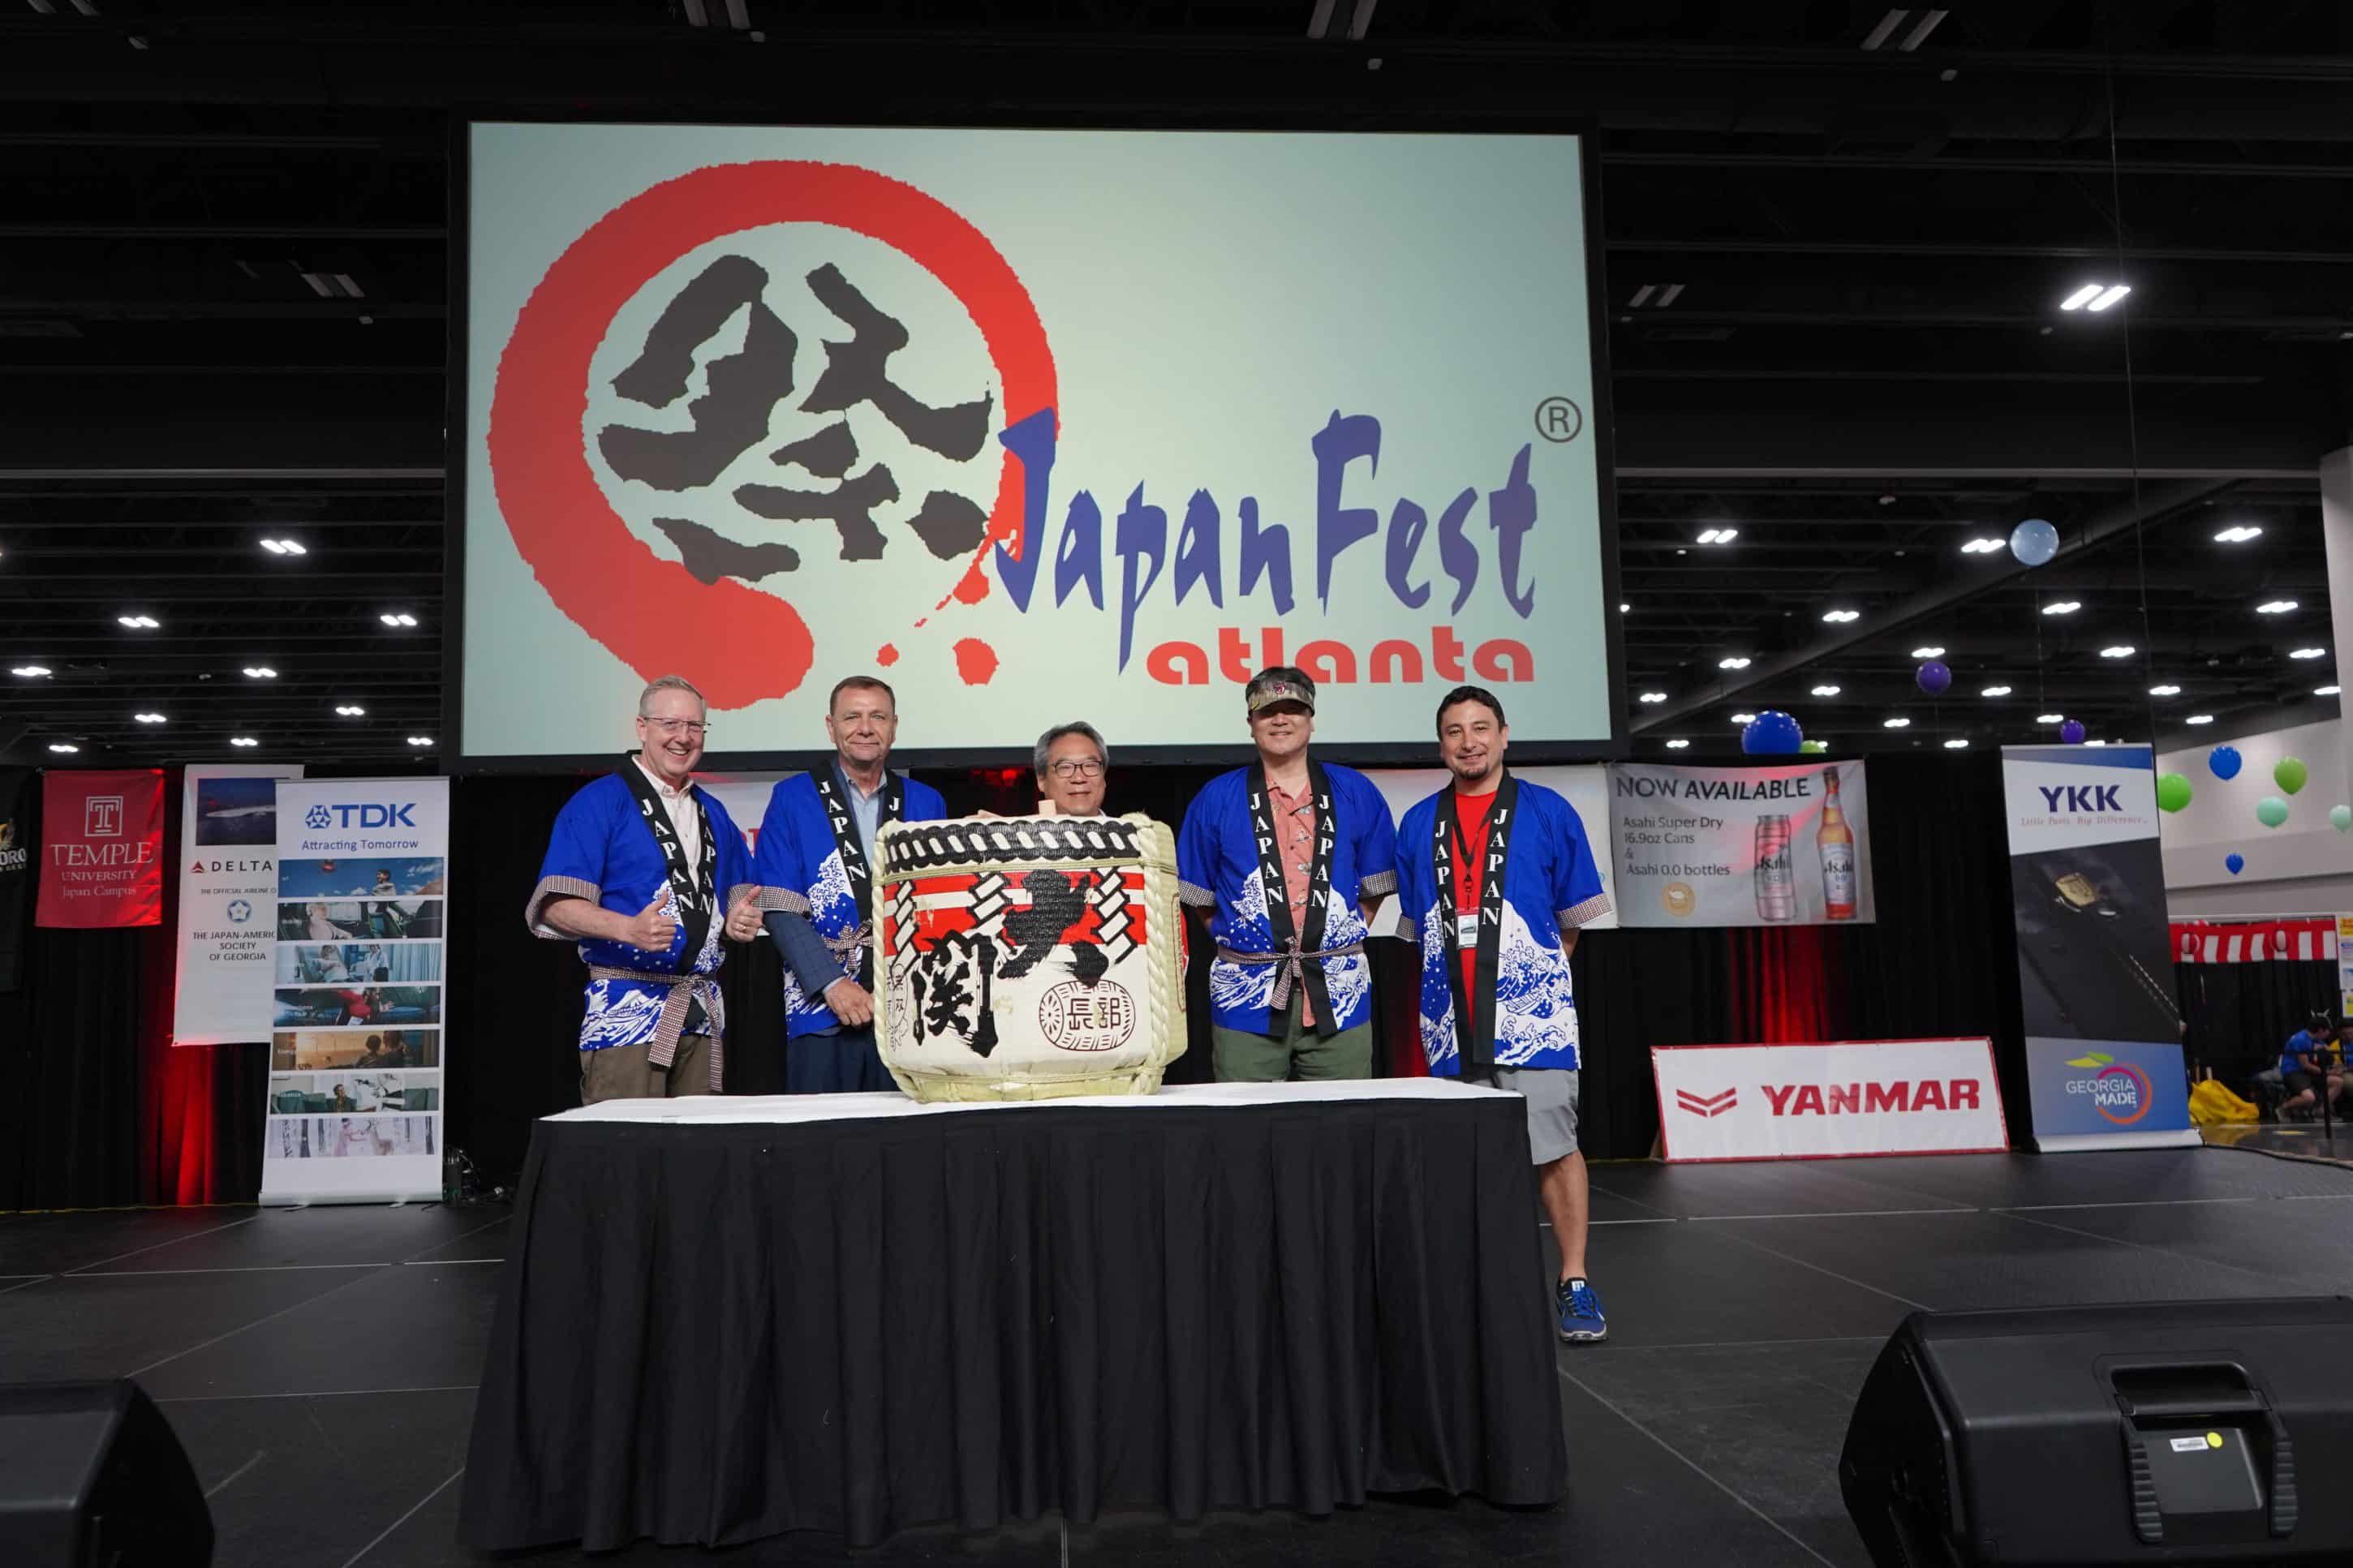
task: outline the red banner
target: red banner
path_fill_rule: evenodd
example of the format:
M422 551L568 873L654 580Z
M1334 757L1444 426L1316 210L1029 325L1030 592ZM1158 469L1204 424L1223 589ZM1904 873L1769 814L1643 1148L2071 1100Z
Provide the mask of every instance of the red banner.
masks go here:
M155 925L161 922L164 889L162 853L165 774L159 769L46 773L44 779L41 868L36 921L42 927L98 928Z

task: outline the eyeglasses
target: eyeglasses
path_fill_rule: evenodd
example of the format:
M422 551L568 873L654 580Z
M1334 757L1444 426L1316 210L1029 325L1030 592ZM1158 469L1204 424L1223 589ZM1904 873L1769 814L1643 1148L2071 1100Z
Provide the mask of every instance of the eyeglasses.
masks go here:
M681 732L697 737L706 734L707 727L704 721L655 718L639 714L639 721L651 726L666 735L675 735Z
M1076 778L1091 778L1099 776L1104 772L1104 763L1099 758L1088 759L1064 759L1051 764L1050 770L1057 778L1066 781Z

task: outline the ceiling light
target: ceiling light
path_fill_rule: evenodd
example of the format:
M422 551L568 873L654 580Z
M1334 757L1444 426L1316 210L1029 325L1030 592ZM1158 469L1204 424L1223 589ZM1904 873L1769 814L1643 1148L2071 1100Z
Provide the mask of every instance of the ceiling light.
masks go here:
M15 676L24 678L33 678L47 677L52 673L49 668L35 664L11 668L10 673Z
M1678 750L1687 748L1691 742L1685 739L1676 738L1667 740L1664 743L1667 748Z
M402 627L414 627L418 624L412 615L400 612L385 612L379 614L379 621L386 626Z
M118 624L129 628L139 629L158 629L161 624L152 616L135 614L116 616Z
M278 678L278 672L273 668L266 667L245 667L243 672L248 679L273 679Z
M2186 724L2193 726L2200 726L2213 723L2213 716L2210 714L2194 714L2187 717L2184 721Z
M2305 660L2326 657L2327 649L2317 647L2307 647L2290 650L2288 657L2293 659Z
M1668 694L1662 691L1646 691L1640 694L1638 700L1644 704L1656 704L1665 702L1668 699Z
M1736 726L1745 726L1755 721L1757 715L1751 712L1736 712L1731 715L1730 721Z
M74 753L79 752L79 748L76 745L65 742L53 742L48 745L47 750L54 753Z
M2297 609L2297 602L2293 600L2274 600L2265 602L2255 606L2256 613L2265 615L2275 615L2288 613Z
M2168 683L2154 686L2149 689L2149 695L2156 697L2168 697L2179 695L2181 689L2179 685Z
M2005 542L1998 538L1979 537L1965 542L1960 547L1961 552L1974 554L1995 552L2002 549Z
M1628 613L1630 609L1630 605L1627 603L1622 602L1619 604L1618 608L1620 613Z
M1900 729L1908 727L1911 721L1907 717L1892 717L1883 721L1883 727L1889 729Z
M1820 618L1825 623L1839 624L1850 623L1859 618L1860 612L1852 609L1832 609L1823 613Z
M142 711L132 714L134 721L143 724L162 724L167 722L166 717L161 713L150 711Z
M2063 723L2065 715L2058 713L2044 713L2037 715L2035 722L2041 725L2055 725Z
M1930 659L1941 658L1947 650L1942 646L1927 645L1913 648L1909 657L1917 659Z
M2340 689L2339 686L2334 683L2314 688L2314 696L2331 696L2337 695Z
M1718 668L1722 669L1734 670L1744 669L1750 665L1751 659L1746 657L1733 656L1719 660Z
M339 716L353 717L364 716L365 712L364 708L357 705L338 705L334 710Z
M1820 684L1810 689L1810 694L1819 698L1833 697L1840 694L1841 688L1834 684Z
M1997 698L2005 697L2011 694L2013 689L2007 685L1989 685L1981 689L1980 696L1987 698Z
M2059 616L2075 613L2081 608L2080 602L2070 600L2054 601L2042 606L2042 613L2046 616Z
M1956 737L1945 740L1942 743L1944 748L1951 750L1966 749L1970 742L1965 738Z
M2260 536L2263 531L2260 526L2238 525L2221 531L2213 536L2217 542L2232 543L2244 542Z
M289 539L265 538L259 542L263 550L274 555L284 555L300 556L307 554L307 549L298 542Z
M2099 656L2105 658L2118 659L2131 657L2137 651L2132 645L2112 645L2099 649Z
M412 735L406 738L406 743L413 747L424 748L432 746L434 742L430 737Z
M2103 292L2104 285L2095 282L2084 284L2063 300L2059 307L2062 310L2073 311L2084 308Z
M2116 284L2108 287L2084 308L2092 312L2105 311L2128 295L2132 291L2129 285Z
M2088 747L2100 748L2108 745L2110 742L2101 739L2093 739L2084 742Z
M242 736L235 736L229 738L229 743L234 746L244 748L258 746L259 742L256 738Z

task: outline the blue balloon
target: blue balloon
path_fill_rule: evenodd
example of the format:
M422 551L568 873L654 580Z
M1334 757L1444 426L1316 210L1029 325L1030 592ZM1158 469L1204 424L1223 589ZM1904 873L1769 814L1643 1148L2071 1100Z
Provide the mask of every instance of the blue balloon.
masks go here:
M2061 733L2063 743L2069 745L2082 744L2085 739L2087 731L2080 721L2070 719L2062 723Z
M1931 659L1921 664L1915 672L1915 681L1921 690L1932 696L1941 695L1951 686L1953 677L1950 668L1941 661Z
M2014 557L2027 567L2039 567L2052 560L2057 552L2060 541L2058 531L2050 521L2040 519L2029 519L2015 526L2010 539L2010 548Z
M1745 753L1772 755L1798 753L1803 743L1802 731L1796 720L1788 713L1778 710L1767 710L1760 713L1742 729L1742 747Z
M2227 856L2224 862L2227 869L2233 876L2239 875L2243 870L2245 863L2242 856L2235 852Z
M2227 781L2236 777L2241 771L2243 763L2241 755L2234 748L2227 745L2214 747L2209 756L2210 769L2217 778Z

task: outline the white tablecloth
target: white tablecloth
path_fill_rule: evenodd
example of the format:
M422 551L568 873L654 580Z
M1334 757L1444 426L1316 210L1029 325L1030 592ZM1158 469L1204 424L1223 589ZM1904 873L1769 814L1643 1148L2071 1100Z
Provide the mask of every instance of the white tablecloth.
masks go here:
M1149 1110L1281 1106L1369 1100L1445 1100L1493 1094L1500 1091L1448 1079L1403 1079L1270 1083L1228 1083L1166 1087L1153 1095L1084 1097L1018 1101L922 1103L898 1092L824 1095L694 1096L662 1099L609 1100L567 1111L546 1120L566 1121L795 1123L956 1113L976 1110L1013 1110L1043 1114L1060 1107Z

